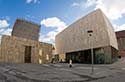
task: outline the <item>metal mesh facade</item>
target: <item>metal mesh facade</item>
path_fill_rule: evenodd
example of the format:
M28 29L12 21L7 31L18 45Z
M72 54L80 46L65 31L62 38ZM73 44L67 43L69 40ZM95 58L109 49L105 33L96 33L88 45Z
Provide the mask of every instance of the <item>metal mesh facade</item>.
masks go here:
M118 55L124 57L125 57L125 30L121 31L116 32L117 39L118 43L118 49L119 47Z
M17 19L14 25L12 33L12 36L21 37L19 38L24 38L32 40L38 41L39 37L40 25L34 23L21 19Z

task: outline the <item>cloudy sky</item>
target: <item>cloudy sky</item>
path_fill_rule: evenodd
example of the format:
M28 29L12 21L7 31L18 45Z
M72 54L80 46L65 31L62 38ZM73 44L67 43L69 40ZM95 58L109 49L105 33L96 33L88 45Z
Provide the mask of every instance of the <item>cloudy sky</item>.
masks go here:
M96 9L99 8L102 10L109 19L113 26L115 31L125 30L125 0L120 0L122 1L116 0L0 0L0 39L3 34L8 35L10 35L12 30L13 25L16 19L17 18L21 18L32 21L41 25L40 39L38 40L45 42L54 43L54 39L55 35L62 31L64 29L71 24L80 18L86 15Z

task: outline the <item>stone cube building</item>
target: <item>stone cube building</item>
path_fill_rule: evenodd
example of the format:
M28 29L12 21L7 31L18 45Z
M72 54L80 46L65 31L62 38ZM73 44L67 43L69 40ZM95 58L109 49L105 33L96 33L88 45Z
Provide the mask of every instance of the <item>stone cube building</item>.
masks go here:
M41 25L37 25L28 21L20 19L17 19L14 25L13 31L12 32L12 36L3 35L1 40L0 57L0 62L4 62L19 63L41 63L39 64L46 63L50 63L52 59L52 45L47 43L40 42L38 41L39 35L38 37L40 26Z
M64 58L61 60L65 60L68 63L71 58L74 63L91 63L91 50L89 49L93 48L94 52L94 63L101 64L107 63L108 64L112 63L117 60L118 51L117 42L114 30L111 24L108 19L103 13L100 9L98 9L81 18L74 23L72 24L57 35L55 39L56 52L61 56L62 53L63 54L65 54L65 58L64 57L64 55L62 55L63 57L60 58ZM93 32L90 37L88 31L90 30L94 31Z
M40 25L36 24L32 22L27 21L22 19L17 19L14 25L12 32L12 36L16 36L17 37L29 39L33 40L38 41L39 37Z

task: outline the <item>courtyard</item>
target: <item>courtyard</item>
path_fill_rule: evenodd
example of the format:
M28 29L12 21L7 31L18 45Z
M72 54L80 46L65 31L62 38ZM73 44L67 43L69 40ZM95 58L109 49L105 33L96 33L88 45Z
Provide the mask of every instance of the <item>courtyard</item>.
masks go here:
M123 59L119 59L116 63L112 64L106 64L94 65L94 72L92 75L91 70L91 65L89 64L73 64L73 67L71 68L70 69L68 63L64 63L46 64L20 64L4 63L0 63L0 82L124 82L125 78L125 58L121 58Z

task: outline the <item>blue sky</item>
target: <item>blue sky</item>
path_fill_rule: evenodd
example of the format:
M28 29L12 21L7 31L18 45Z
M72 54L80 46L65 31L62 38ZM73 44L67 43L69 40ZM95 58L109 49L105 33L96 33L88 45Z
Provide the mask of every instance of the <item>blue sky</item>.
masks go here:
M125 28L125 7L124 5L125 1L113 0L0 0L0 38L2 34L9 35L10 35L12 30L13 25L16 19L17 18L21 18L32 21L36 23L41 24L40 41L52 43L54 43L54 39L55 35L62 31L64 29L71 24L83 16L84 16L98 8L100 8L105 14L109 19L114 27L115 31L124 30Z

